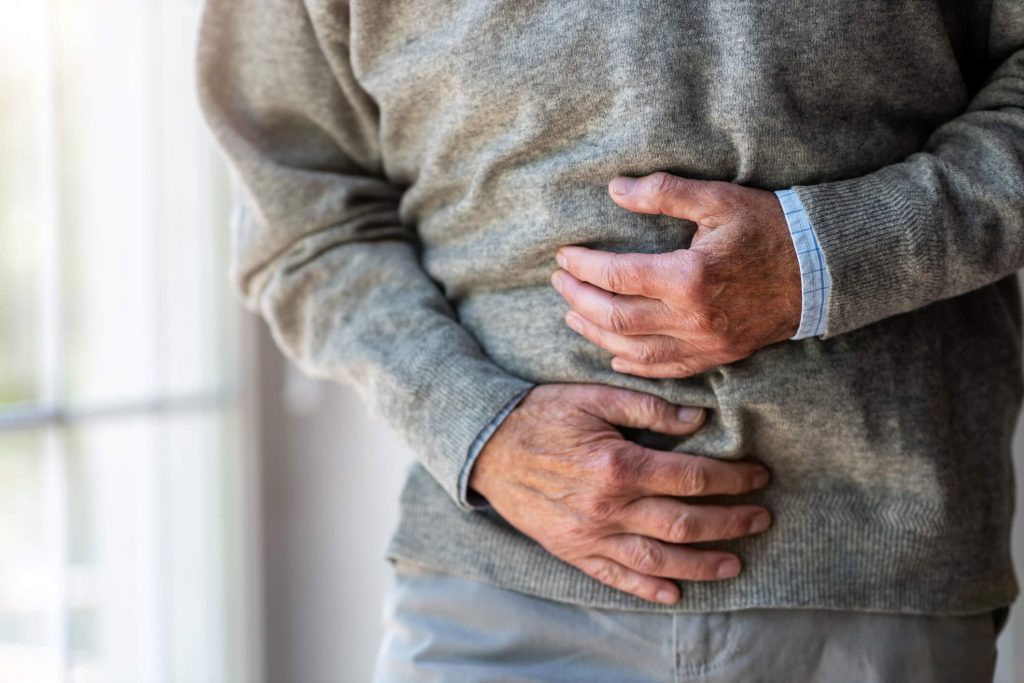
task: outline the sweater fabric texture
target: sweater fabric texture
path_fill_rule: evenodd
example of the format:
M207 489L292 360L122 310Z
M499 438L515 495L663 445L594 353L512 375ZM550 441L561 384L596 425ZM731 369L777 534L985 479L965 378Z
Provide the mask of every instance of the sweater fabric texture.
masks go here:
M230 278L246 308L264 317L282 351L308 375L353 384L375 417L391 426L414 451L387 555L557 601L597 607L660 612L806 607L952 615L979 613L1012 603L1018 590L1009 554L1014 503L1010 443L1023 394L1021 301L1015 271L1024 266L1024 4L1017 0L815 0L785 5L745 0L574 2L556 0L207 0L197 55L202 108L238 180ZM550 554L489 509L476 510L458 499L460 477L471 446L492 419L527 388L549 382L599 383L651 393L677 404L707 407L707 423L686 438L639 431L631 437L643 445L722 459L754 458L772 470L772 482L764 491L705 502L764 504L775 516L773 527L758 536L698 545L733 550L745 561L741 575L725 581L684 582L680 602L662 606L611 588ZM820 335L773 344L740 361L682 379L649 379L614 372L607 352L573 332L562 320L568 306L549 283L556 247L572 243L609 251L657 253L686 248L696 227L686 220L625 211L607 196L607 183L616 175L641 176L657 171L797 194L813 227L832 283Z

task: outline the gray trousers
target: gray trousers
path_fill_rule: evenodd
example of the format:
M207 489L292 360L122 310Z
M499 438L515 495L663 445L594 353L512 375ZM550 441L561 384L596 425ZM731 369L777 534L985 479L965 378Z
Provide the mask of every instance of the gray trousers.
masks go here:
M377 658L374 683L469 683L498 682L731 683L860 683L885 682L967 683L992 681L995 664L995 641L1006 617L1007 610L965 617L934 617L847 611L762 609L693 614L664 614L598 609L560 603L399 562L394 568L394 580L383 609L385 632Z

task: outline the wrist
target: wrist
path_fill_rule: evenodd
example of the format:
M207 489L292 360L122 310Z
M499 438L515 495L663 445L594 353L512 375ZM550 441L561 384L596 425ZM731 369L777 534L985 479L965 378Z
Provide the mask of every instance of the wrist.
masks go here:
M471 492L489 501L488 491L490 490L489 485L490 462L494 450L493 445L494 437L493 436L488 441L480 452L470 471L467 483L467 495Z

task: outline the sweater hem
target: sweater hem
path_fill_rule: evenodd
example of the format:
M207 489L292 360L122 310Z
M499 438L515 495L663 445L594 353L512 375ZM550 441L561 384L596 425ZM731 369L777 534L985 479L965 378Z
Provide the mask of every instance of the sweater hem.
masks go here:
M811 494L782 496L767 504L776 516L775 525L764 534L725 542L692 544L696 547L729 549L740 556L745 566L738 577L722 581L680 582L682 597L674 606L652 603L605 585L552 554L507 523L494 509L468 514L451 504L425 471L414 463L403 490L399 522L384 553L387 560L401 559L430 569L480 581L549 600L594 608L667 613L726 611L760 608L845 610L943 616L967 616L1011 605L1019 593L1007 547L994 552L992 529L970 530L935 521L930 505L903 503L871 514L872 502Z

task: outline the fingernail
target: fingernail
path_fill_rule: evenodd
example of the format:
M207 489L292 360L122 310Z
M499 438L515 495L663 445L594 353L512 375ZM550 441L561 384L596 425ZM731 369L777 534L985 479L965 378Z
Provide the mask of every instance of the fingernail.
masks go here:
M732 558L721 561L717 568L717 578L728 578L736 576L740 570L740 566L738 561Z
M581 327L579 317L579 315L571 311L566 314L565 321L568 326L575 331L579 332Z
M763 470L754 475L752 482L754 488L761 488L767 485L769 481L770 477L769 473L765 470Z
M678 409L677 413L679 420L685 423L693 423L698 421L703 413L703 409L699 407L684 406Z
M623 176L618 176L612 180L611 185L612 193L618 195L626 194L632 191L636 183L635 179Z
M764 531L771 525L771 516L766 512L760 512L752 517L750 524L750 533L759 533Z
M662 589L657 592L655 597L657 601L662 603L671 604L675 603L677 599L674 593L667 589Z
M555 271L552 275L550 279L553 286L558 292L562 292L562 277L561 272Z
M566 257L562 251L556 251L555 259L559 266L566 269Z

